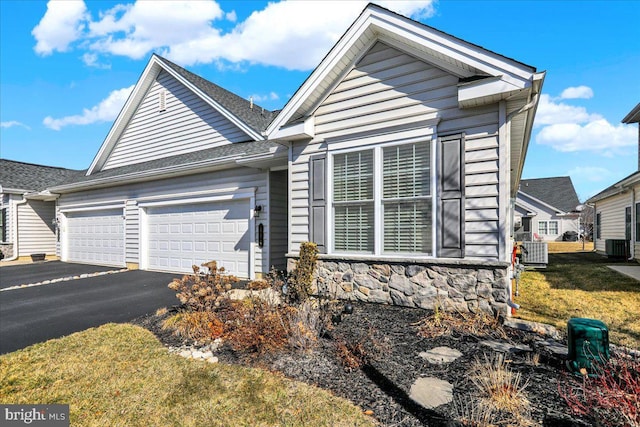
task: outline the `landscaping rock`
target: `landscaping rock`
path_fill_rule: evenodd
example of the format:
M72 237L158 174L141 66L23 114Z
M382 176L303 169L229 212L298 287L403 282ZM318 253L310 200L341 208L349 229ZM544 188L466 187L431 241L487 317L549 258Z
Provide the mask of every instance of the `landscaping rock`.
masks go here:
M447 347L441 346L443 347L437 347L430 350L424 352L420 352L418 355L430 363L435 364L445 364L450 363L454 361L463 355L461 351Z
M518 353L531 352L532 350L528 345L522 344L514 344L503 341L487 340L483 340L485 341L480 341L480 345L486 346L497 352L506 353Z
M410 398L424 407L428 409L433 409L439 406L453 402L453 385L446 381L433 377L425 377L423 378L418 378L411 387L410 392Z
M559 340L563 337L554 326L542 323L529 321L513 318L508 318L504 320L504 326L524 331L530 332L534 332L541 335L545 336L549 336L555 340Z

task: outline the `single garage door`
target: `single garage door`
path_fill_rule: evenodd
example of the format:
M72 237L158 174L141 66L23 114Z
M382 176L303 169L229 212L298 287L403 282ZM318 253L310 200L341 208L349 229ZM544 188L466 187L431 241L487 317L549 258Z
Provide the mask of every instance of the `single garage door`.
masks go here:
M148 208L148 268L153 270L192 273L192 266L214 260L229 273L244 278L249 277L249 249L250 245L249 226L249 202L244 200Z
M69 261L74 262L120 266L125 266L124 247L124 222L122 209L67 213L68 240L67 238L68 250L67 255Z

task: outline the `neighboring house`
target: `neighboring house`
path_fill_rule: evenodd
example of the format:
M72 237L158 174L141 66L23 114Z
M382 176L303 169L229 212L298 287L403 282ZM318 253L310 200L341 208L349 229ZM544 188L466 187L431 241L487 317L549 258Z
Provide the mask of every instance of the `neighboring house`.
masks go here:
M553 177L551 178L527 179L521 180L516 202L514 226L517 240L561 241L565 232L575 232L577 237L581 232L580 215L581 208L579 200L570 177Z
M191 265L214 259L232 274L247 278L261 277L272 267L290 269L303 241L315 241L320 249L319 284L331 287L339 296L427 308L439 304L454 309L506 313L509 296L512 211L544 76L533 68L374 5L368 6L279 113L267 111L154 54L85 175L48 189L58 195L58 212L61 234L60 256L64 260L176 272L190 272Z
M619 256L626 255L640 260L640 124L638 134L638 145L639 149L638 164L638 170L590 198L587 202L593 205L595 210L594 242L596 251L610 255ZM627 124L640 123L640 102L629 113L621 122Z
M79 171L0 159L0 250L4 261L22 257L27 258L34 254L56 255L56 233L54 220L55 216L56 196L41 191L66 180L79 173Z

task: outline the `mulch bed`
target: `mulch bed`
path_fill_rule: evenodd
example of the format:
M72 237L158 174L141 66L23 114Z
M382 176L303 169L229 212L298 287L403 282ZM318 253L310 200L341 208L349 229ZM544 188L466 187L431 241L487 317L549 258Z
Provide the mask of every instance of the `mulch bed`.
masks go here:
M418 323L430 313L424 310L374 304L354 303L354 313L342 316L342 321L335 326L328 337L321 339L316 350L306 354L292 353L254 357L240 356L224 345L215 355L223 362L263 368L280 372L290 378L326 389L353 402L364 410L372 411L372 416L383 426L460 426L453 420L480 396L470 379L474 362L485 359L492 351L478 342L493 338L454 334L431 339L418 336ZM589 425L569 417L569 409L558 393L558 383L574 380L562 366L562 361L542 353L539 364L532 363L531 355L524 353L511 353L506 356L510 369L520 373L527 383L526 392L531 403L531 419L540 425L573 426ZM431 410L425 409L409 398L410 388L416 379L428 376L435 377L450 382L454 387L454 402ZM360 343L367 353L366 362L361 368L350 369L344 366L337 354L336 345L338 341L352 345ZM419 353L439 346L446 346L459 350L464 355L448 365L432 365L420 357ZM152 331L165 345L177 347L188 343L159 328L162 317L151 315L133 321ZM540 338L533 333L504 328L506 340L513 343L528 344Z

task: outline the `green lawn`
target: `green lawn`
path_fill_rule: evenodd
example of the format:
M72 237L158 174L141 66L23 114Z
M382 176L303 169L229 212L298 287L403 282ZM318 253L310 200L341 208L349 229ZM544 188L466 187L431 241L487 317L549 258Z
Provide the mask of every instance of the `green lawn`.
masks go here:
M276 373L230 365L188 360L169 353L151 333L140 327L124 324L110 324L33 346L0 357L0 402L21 404L70 404L71 426L222 426L372 426L376 424L354 405L323 390L287 379Z
M520 285L520 296L514 299L522 308L516 313L519 318L552 324L565 331L567 322L572 317L587 317L601 320L608 326L610 333L610 340L614 343L640 349L640 282L611 270L606 266L616 262L592 252L549 254L549 264L546 269L528 270L523 273Z

